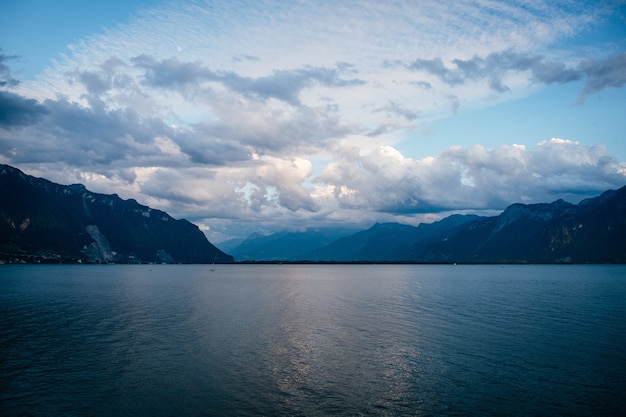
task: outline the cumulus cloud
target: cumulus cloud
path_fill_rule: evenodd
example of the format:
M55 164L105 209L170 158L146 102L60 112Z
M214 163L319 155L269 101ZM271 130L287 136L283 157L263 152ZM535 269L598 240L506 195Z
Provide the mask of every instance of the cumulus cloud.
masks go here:
M333 140L346 134L350 131L350 127L342 123L338 116L335 112L305 107L297 107L287 106L274 102L264 102L232 100L226 98L211 106L218 120L196 124L195 129L207 137L217 138L221 140L231 140L249 148L250 152L275 154L286 152L314 152L327 145Z
M257 168L256 173L256 180L253 180L255 186L265 190L264 196L268 200L268 187L274 187L277 194L276 197L280 205L291 211L304 210L314 212L319 210L318 206L311 196L310 191L304 188L302 184L306 179L310 177L312 170L312 165L310 161L302 158L295 158L288 160L278 160L274 158L264 158L263 165ZM273 198L270 193L269 199Z
M437 156L416 160L404 157L401 153L389 146L379 147L367 156L360 156L357 149L341 149L334 160L315 181L333 186L335 196L342 207L365 209L398 214L437 212L465 209L502 209L512 202L541 202L563 197L564 193L572 197L589 195L611 188L623 186L626 180L624 163L620 163L601 146L584 146L579 143L560 139L553 139L539 143L532 151L520 145L502 146L492 149L487 149L480 145L468 147L452 147Z
M261 219L271 213L275 214L300 211L315 212L321 209L303 183L311 175L312 165L310 161L302 158L281 159L273 157L263 157L255 156L252 163L218 169L204 166L167 168L167 167L151 169L149 173L138 180L141 192L158 201L161 205L165 204L177 212L182 212L191 217L206 217L230 219Z

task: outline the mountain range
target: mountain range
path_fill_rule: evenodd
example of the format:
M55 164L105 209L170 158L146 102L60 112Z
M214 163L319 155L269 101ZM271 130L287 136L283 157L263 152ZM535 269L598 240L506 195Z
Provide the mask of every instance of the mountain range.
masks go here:
M13 167L0 164L0 262L57 262L188 263L259 262L349 262L466 263L626 263L626 186L574 204L559 200L550 203L528 204L512 204L497 216L453 215L436 222L414 226L395 223L380 223L360 232L350 228L307 229L299 232L285 231L268 235L253 234L243 241L226 241L214 246L195 225L184 219L176 220L166 213L117 196L93 193L80 184L62 185L28 175Z
M352 228L310 228L303 231L286 231L265 235L254 233L246 239L223 242L217 245L223 250L228 252L240 261L249 261L253 260L268 261L276 260L283 261L298 261L304 259L311 259L309 253L319 248L324 247L344 236L355 233L358 229Z
M484 217L473 215L453 215L433 223L414 226L392 223L377 224L366 230L351 234L346 234L330 243L320 238L318 233L302 232L282 232L268 236L252 235L238 246L233 247L230 251L238 261L280 261L351 262L482 263L626 263L626 186L616 190L609 190L596 197L573 204L560 200L550 203L528 204L512 204L498 216Z
M212 245L198 227L186 220L176 220L163 211L152 209L133 200L124 200L115 194L107 195L90 192L82 184L61 185L25 174L16 168L6 165L0 166L0 262L85 262L156 263L209 263L232 262L233 258Z

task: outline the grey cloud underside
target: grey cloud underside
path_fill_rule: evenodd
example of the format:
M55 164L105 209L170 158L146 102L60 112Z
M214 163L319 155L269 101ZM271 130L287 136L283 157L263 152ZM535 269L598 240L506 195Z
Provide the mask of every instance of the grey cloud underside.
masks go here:
M179 87L191 84L196 85L203 82L218 82L230 90L248 96L256 96L264 99L275 98L293 105L299 105L299 95L302 90L316 84L331 87L346 87L364 84L364 81L355 78L343 79L342 75L346 70L346 64L341 64L334 68L313 67L309 66L293 70L275 70L271 75L255 78L241 76L231 71L212 71L199 61L191 62L181 62L174 58L158 61L146 54L130 59L136 66L144 70L144 79L146 83L154 87L171 88Z
M43 116L49 113L48 109L33 99L29 99L5 90L0 90L0 128L12 129L37 123ZM2 49L0 47L0 88L10 88L18 85L19 81L12 76L10 67L5 62L18 58L16 55L6 55L1 53Z
M74 166L120 164L124 166L171 166L183 163L162 152L154 138L169 137L192 162L210 165L220 165L248 159L250 153L234 140L213 139L202 131L184 130L177 131L163 122L160 118L140 116L136 111L127 108L112 110L96 104L95 99L91 99L92 106L87 108L63 99L47 100L40 106L35 100L27 100L0 90L0 126L14 130L13 134L6 134L0 145L0 151L6 155L12 149L20 150L12 156L15 162L44 162L53 159ZM19 131L15 127L30 125L28 132Z
M141 117L131 109L117 110L106 110L101 106L86 108L61 98L56 100L47 100L41 105L37 105L36 120L33 120L28 131L17 131L2 140L3 148L16 146L19 150L14 159L19 162L41 162L53 160L61 161L76 166L83 166L87 164L109 164L117 161L133 159L134 163L159 154L159 149L154 144L154 137L168 130L160 120Z
M303 89L314 84L337 87L346 87L362 83L355 79L344 79L340 76L351 71L348 64L339 64L333 69L311 67L290 71L277 71L269 76L257 78L242 77L232 72L213 72L200 62L182 62L175 59L156 60L146 54L131 59L133 66L142 70L139 84L119 70L127 66L117 58L110 58L96 70L76 72L70 75L74 81L83 84L89 93L86 98L92 107L102 106L100 97L120 89L140 97L147 96L141 86L179 93L185 101L207 109L214 117L209 116L206 120L188 124L186 129L173 130L164 126L157 134L170 137L193 162L219 165L248 159L251 153L274 153L297 149L303 146L320 147L326 146L334 139L350 132L351 128L341 122L336 110L331 104L324 108L310 108L299 103L298 96ZM275 98L288 104L289 108L265 107L265 100L269 98ZM225 89L225 93L202 83L220 83ZM244 96L249 100L239 100Z
M600 61L586 60L576 67L569 67L562 63L548 60L543 55L532 55L507 51L488 54L486 57L475 56L468 60L456 59L452 60L452 66L446 66L441 58L425 59L418 59L409 63L387 63L387 65L403 65L411 71L423 71L436 76L445 83L452 86L482 79L487 79L492 90L499 92L504 92L510 90L502 81L502 76L508 72L530 72L533 81L542 84L563 84L578 81L586 77L586 84L579 100L580 103L588 95L610 87L622 87L626 82L626 53L615 55Z
M6 91L0 91L0 127L4 127L10 129L35 124L45 115L49 114L49 110L44 106L40 104L34 99L28 99L13 93Z
M274 154L296 150L305 147L322 147L330 144L333 139L343 136L351 130L342 123L336 114L327 114L305 107L294 108L287 117L279 109L262 117L257 117L251 122L240 115L248 114L260 106L254 103L250 103L241 108L239 104L234 108L222 108L219 121L199 123L194 125L195 135L214 138L212 142L234 143L247 146L261 154L270 153ZM263 114L266 108L258 108L259 114Z
M71 74L72 79L84 85L88 93L83 96L89 104L88 108L61 97L38 104L36 100L28 99L6 91L0 91L0 127L10 129L30 125L32 130L27 133L15 133L7 136L1 145L5 154L14 149L20 149L12 158L17 162L42 162L53 156L72 165L105 164L130 159L137 165L153 164L170 165L175 162L168 159L155 144L155 137L169 137L192 162L213 165L223 165L249 159L252 147L258 152L277 152L287 148L295 148L307 143L314 144L344 134L347 128L341 126L336 116L321 114L305 107L297 108L292 118L277 117L276 121L269 119L261 126L246 126L238 116L242 111L252 113L263 109L248 108L236 107L220 104L221 119L215 121L196 123L185 129L175 129L165 124L161 118L142 116L131 108L109 109L100 97L105 93L116 88L127 88L130 92L135 87L129 77L115 72L115 68L124 66L122 62L112 58L103 64L100 71L84 71ZM177 66L172 79L193 79L194 64Z
M583 103L586 96L600 91L607 88L618 88L626 85L626 52L622 53L597 62L592 60L586 60L582 62L580 66L582 71L587 75L587 82L578 100L579 104Z

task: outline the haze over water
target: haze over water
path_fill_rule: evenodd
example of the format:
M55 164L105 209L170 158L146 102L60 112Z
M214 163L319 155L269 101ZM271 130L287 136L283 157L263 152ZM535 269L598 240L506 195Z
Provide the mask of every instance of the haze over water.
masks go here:
M623 394L626 390L626 266L619 266L277 265L224 265L214 266L188 265L25 266L7 265L0 267L0 415L143 415L147 416L204 415L527 415L572 416L623 415L626 409Z

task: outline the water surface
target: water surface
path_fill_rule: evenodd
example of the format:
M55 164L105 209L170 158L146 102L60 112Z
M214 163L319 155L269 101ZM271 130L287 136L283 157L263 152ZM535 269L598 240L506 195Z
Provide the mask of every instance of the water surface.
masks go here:
M623 415L626 411L626 266L271 265L219 265L214 268L198 265L143 265L63 266L5 265L0 268L0 415L152 416L252 415L510 415L582 416Z

